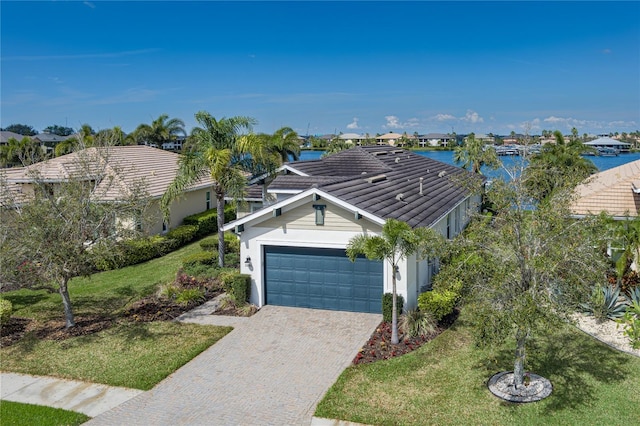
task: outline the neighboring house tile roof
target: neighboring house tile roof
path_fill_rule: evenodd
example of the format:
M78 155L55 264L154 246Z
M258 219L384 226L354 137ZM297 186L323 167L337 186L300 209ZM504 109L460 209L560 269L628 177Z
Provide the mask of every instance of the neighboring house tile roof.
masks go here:
M604 212L614 217L637 216L640 208L640 159L593 175L587 181L576 188L576 199L573 204L572 209L576 215L598 214Z
M601 137L594 140L587 142L584 143L584 145L591 146L609 146L626 147L630 146L630 144L623 142L607 137Z
M75 135L63 136L58 135L49 133L41 133L31 137L35 140L37 140L43 143L58 143L74 137L75 137Z
M115 179L115 184L108 185L109 189L103 192L98 185L97 193L102 194L99 199L108 200L119 198L122 191L127 192L137 182L144 181L146 190L149 196L156 198L161 197L175 177L178 169L179 154L141 145L139 146L118 146L106 148L90 148L31 165L26 167L12 170L6 179L11 183L28 183L34 180L34 172L42 181L57 182L67 179L78 171L78 166L86 157L91 163L89 174L98 174L104 170ZM209 186L213 183L210 178L206 176L188 190L193 190Z
M367 146L349 149L319 160L291 163L286 167L290 171L308 175L304 180L299 177L281 176L274 181L278 189L302 189L305 183L307 189L313 185L355 207L383 219L393 218L407 222L411 227L430 226L470 195L468 180L483 179L463 169L440 162L406 150L385 146ZM422 195L420 189L420 181L422 177ZM285 187L287 182L291 183L290 188Z
M15 139L19 141L26 137L20 134L8 131L0 131L0 144L7 144L10 138L11 139Z

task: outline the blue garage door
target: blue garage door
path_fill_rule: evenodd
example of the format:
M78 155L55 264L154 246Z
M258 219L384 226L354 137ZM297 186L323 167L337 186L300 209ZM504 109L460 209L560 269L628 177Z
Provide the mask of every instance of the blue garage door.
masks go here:
M383 266L381 261L371 261L361 257L352 262L347 258L344 249L324 249L274 246L265 246L264 256L266 304L357 312L381 313L381 300L383 289Z

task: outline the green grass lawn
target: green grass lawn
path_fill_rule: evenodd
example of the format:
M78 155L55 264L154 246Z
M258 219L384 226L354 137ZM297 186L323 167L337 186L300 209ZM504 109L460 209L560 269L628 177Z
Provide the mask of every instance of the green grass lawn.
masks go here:
M0 348L1 370L38 375L47 375L147 390L231 331L231 327L218 327L168 322L134 323L120 321L113 327L94 334L70 338L60 341L38 339L32 334L28 334L19 342L11 346ZM115 317L128 304L154 292L159 285L173 280L183 257L200 250L197 242L161 258L121 269L99 273L89 278L77 278L71 281L69 287L71 300L77 319L83 315L97 314ZM38 321L64 318L60 294L39 290L22 289L2 294L13 303L13 316L32 318Z
M69 284L70 296L75 315L91 314L110 315L130 302L137 300L154 292L158 285L171 281L175 276L183 258L200 250L199 243L195 242L163 257L135 265L116 270L97 273L89 277L80 277L72 279ZM42 321L54 319L65 319L60 294L46 290L21 289L20 290L3 293L2 297L10 301L13 306L13 316L31 318Z
M167 322L155 322L151 323L123 323L109 329L89 335L71 338L61 341L39 340L32 336L28 336L18 343L0 350L3 371L40 375L46 375L145 390L149 389L231 331L232 327L219 327Z
M91 418L81 413L54 408L29 404L5 401L0 401L0 423L4 426L34 426L32 425L45 426L80 425Z
M316 416L341 419L373 425L577 425L621 425L640 424L640 359L611 349L592 338L569 326L558 332L542 337L528 354L528 369L549 379L554 388L551 396L537 403L515 404L502 401L491 394L486 387L487 380L496 372L513 369L514 344L507 345L491 350L474 347L469 327L462 316L454 326L415 352L391 360L349 367L340 377L317 407Z

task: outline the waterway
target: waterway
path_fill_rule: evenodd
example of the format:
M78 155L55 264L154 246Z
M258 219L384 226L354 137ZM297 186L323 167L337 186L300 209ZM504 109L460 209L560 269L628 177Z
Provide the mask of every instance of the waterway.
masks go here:
M592 161L599 171L607 170L633 161L640 160L640 152L622 153L617 156L588 156L586 158ZM483 166L482 173L490 179L494 179L507 176L506 170L512 169L522 161L522 158L517 156L503 156L498 158L502 161L504 167L494 170L484 167ZM456 165L453 159L453 151L414 151L418 154L452 165ZM324 151L313 151L307 150L301 152L300 160L312 160L319 159Z

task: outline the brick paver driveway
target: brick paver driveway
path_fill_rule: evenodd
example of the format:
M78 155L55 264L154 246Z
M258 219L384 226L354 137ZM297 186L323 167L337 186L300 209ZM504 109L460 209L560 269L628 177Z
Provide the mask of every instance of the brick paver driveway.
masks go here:
M265 306L255 315L239 325L229 334L151 390L91 420L89 425L309 425L317 404L326 391L348 365L382 319L381 315L269 306Z

